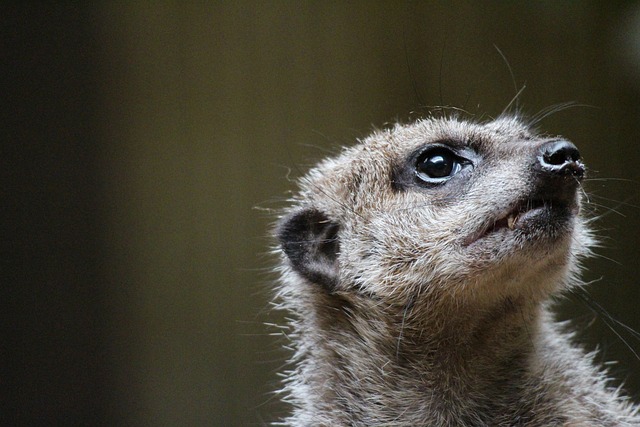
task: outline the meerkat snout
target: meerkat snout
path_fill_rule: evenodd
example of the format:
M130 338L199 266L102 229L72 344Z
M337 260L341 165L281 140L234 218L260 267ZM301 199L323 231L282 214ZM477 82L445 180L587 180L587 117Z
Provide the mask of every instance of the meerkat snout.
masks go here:
M291 312L289 337L296 351L282 392L294 408L286 423L297 426L323 425L340 426L539 426L566 425L599 426L640 425L635 408L609 386L605 376L554 321L548 307L550 297L579 285L580 263L594 243L588 220L582 216L580 187L586 170L577 147L565 139L537 134L516 117L505 117L482 124L453 118L429 118L378 132L311 169L299 182L300 189L276 226L281 277L278 293L278 306Z

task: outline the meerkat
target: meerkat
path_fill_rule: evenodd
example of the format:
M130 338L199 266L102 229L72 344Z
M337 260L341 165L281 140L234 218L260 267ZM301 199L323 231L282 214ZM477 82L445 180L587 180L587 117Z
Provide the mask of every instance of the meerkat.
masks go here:
M277 299L279 307L293 313L287 334L295 351L281 392L293 411L281 424L295 426L601 426L640 425L639 409L608 383L606 373L595 365L592 355L575 346L565 325L555 322L549 307L551 297L579 285L580 264L595 242L587 218L581 213L582 183L586 170L577 147L564 138L539 134L519 116L505 116L486 122L474 122L455 117L430 117L380 130L332 158L322 161L299 180L299 190L275 227L281 263Z

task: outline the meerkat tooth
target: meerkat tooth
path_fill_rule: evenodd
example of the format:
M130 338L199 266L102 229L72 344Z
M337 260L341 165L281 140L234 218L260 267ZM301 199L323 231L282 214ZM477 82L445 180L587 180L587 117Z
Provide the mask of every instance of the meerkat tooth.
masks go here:
M515 225L519 218L520 214L510 214L507 219L507 222L508 228L512 230L515 229Z

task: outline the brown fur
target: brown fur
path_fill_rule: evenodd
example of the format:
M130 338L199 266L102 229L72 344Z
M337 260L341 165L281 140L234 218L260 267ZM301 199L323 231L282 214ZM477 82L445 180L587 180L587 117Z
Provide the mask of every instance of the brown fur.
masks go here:
M607 378L580 349L570 343L571 336L551 318L547 305L550 297L578 284L579 263L593 243L587 220L581 217L579 183L583 170L580 161L568 161L573 169L550 173L540 157L557 138L537 135L515 117L506 117L486 123L474 123L453 118L431 118L376 132L362 142L319 164L300 180L300 190L278 224L281 282L277 297L280 307L294 313L288 333L296 352L282 393L294 410L283 424L297 426L600 426L640 425L636 409L607 384ZM472 159L460 173L442 183L422 185L414 173L416 153L435 145L445 146ZM527 216L527 209L536 207L534 197L545 202L538 216ZM517 225L507 228L507 217Z

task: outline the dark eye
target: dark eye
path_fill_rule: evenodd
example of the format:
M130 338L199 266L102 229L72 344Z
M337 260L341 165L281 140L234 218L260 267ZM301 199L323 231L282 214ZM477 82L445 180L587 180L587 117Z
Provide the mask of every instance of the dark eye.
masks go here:
M436 183L443 182L452 177L462 169L463 160L448 149L444 147L436 147L422 153L418 158L416 166L416 176L423 181L430 183Z

